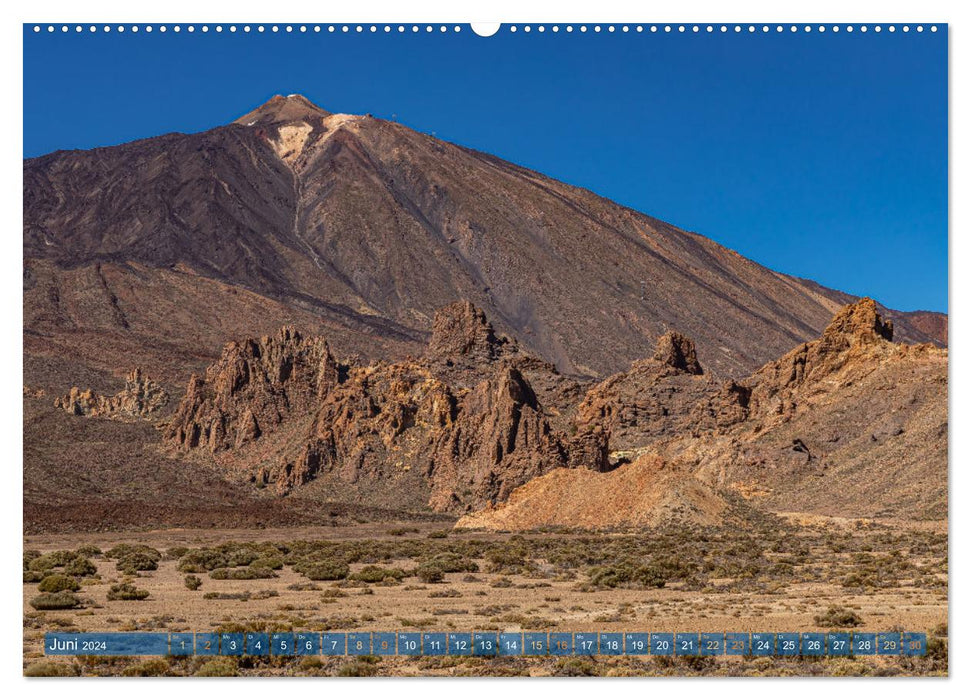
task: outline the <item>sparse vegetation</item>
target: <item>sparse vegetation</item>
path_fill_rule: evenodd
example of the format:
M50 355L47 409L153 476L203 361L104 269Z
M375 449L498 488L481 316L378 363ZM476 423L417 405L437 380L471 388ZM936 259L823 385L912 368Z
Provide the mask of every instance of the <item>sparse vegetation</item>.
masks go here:
M37 610L67 610L75 608L79 606L81 601L75 594L69 591L62 591L55 593L43 593L30 600L30 605Z
M72 577L61 574L50 574L40 581L38 588L39 591L45 593L57 593L63 591L67 591L74 592L80 590L80 584Z
M859 614L852 610L839 606L830 606L828 610L824 613L819 614L814 617L814 623L822 628L850 628L862 626L863 621Z
M143 600L149 597L149 591L137 588L133 585L129 583L113 584L107 593L107 599L110 601L138 601Z

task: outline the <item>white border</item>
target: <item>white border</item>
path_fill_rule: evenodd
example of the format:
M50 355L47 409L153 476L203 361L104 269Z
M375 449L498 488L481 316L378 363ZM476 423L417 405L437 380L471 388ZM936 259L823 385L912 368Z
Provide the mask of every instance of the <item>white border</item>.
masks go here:
M0 349L0 396L4 397L0 426L5 446L22 445L22 405L19 397L22 380L22 236L22 22L119 22L158 23L169 19L184 22L338 22L425 23L510 22L687 23L934 23L949 24L951 60L950 73L951 125L967 117L967 86L962 91L961 78L968 76L968 52L960 40L970 34L959 2L886 0L870 4L823 0L802 4L747 0L638 5L622 0L598 0L586 3L509 0L461 4L444 0L375 0L344 3L293 1L283 5L263 2L204 3L197 0L169 0L158 4L89 0L83 3L55 0L4 8L1 48L4 68L4 139L0 140L4 232L0 240L3 265L1 304L7 341ZM16 458L3 460L7 473L2 523L12 545L2 576L4 594L2 649L3 674L14 682L13 693L40 699L82 693L129 700L134 692L144 697L211 695L229 690L236 698L266 697L268 693L345 694L361 697L394 695L395 700L462 693L463 700L553 692L566 698L594 693L704 695L782 693L792 698L818 700L819 694L876 692L889 699L919 694L954 695L971 675L963 666L968 615L962 601L951 595L950 681L890 679L871 687L858 680L731 680L643 679L623 683L572 679L551 685L533 681L389 680L365 682L307 678L284 690L280 681L255 682L163 680L129 681L42 682L22 679L22 583L14 565L22 534L22 498L14 483L22 485L22 451L8 449ZM961 231L961 207L969 195L960 165L968 161L967 141L951 127L951 231ZM962 322L969 293L968 277L951 275L950 350L965 348L971 328ZM965 581L968 568L967 543L962 534L969 520L960 507L952 509L950 585L952 592ZM951 501L961 494L961 507L967 500L969 450L957 439L951 443ZM952 365L950 397L965 396L971 380L968 367ZM952 272L971 262L963 235L953 235L950 250ZM951 413L953 435L971 434L967 413L957 398L952 398Z

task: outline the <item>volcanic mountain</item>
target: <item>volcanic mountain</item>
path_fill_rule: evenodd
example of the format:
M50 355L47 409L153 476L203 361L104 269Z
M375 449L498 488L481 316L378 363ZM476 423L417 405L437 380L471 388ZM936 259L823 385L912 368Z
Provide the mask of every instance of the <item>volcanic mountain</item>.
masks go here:
M57 152L24 161L24 313L25 383L59 393L77 384L107 395L119 390L125 373L137 365L169 390L182 390L189 375L216 359L226 339L264 336L287 324L326 337L340 355L389 360L420 351L429 337L435 310L463 298L486 312L498 331L567 374L601 378L648 354L657 337L674 328L694 339L701 362L721 376L745 374L820 333L848 295L769 270L705 238L487 154L442 141L391 121L324 111L301 96L276 97L233 123L196 134L174 133L112 147ZM906 314L887 311L902 341L942 342L946 318L924 314L911 323Z
M679 516L700 523L719 521L743 498L760 507L828 514L940 517L946 512L947 316L926 312L903 313L767 269L712 241L502 160L373 117L328 113L299 96L274 98L233 123L198 134L170 134L109 148L55 153L24 161L24 517L27 530L330 523L371 517L471 518L476 526L521 528L573 519L591 526L642 526Z

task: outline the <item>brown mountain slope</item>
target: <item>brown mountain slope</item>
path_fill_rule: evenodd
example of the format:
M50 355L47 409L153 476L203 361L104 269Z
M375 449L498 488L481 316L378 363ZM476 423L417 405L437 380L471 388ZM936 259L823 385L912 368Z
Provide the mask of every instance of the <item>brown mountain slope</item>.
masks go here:
M31 384L61 384L71 365L103 383L136 364L163 381L181 381L215 356L226 337L256 337L287 321L326 336L340 353L387 359L418 351L430 330L435 308L468 298L528 351L556 364L564 373L602 375L624 368L673 327L694 338L702 364L718 375L745 373L819 332L846 296L805 281L772 272L711 241L496 158L429 137L392 122L325 112L298 96L278 97L232 124L195 135L171 134L110 148L56 153L24 161L25 363ZM900 338L933 339L904 319L897 325Z

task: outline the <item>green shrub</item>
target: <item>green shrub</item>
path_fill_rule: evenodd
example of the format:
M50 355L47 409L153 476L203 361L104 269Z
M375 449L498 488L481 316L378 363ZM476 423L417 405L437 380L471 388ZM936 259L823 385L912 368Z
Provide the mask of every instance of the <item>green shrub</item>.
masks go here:
M364 566L359 572L354 573L349 576L350 579L369 583L379 583L389 579L399 581L405 578L406 574L403 570L396 568L384 568L373 565Z
M162 557L161 551L146 545L136 544L134 545L125 543L116 546L104 553L104 556L110 559L119 559L132 554L142 554L151 558L158 562Z
M193 574L190 574L185 577L184 582L186 588L192 591L198 590L201 586L203 582L201 578Z
M37 583L44 579L46 572L42 571L35 571L27 570L23 572L23 583Z
M23 567L24 571L27 571L31 562L36 559L42 556L41 552L38 550L25 550L23 554Z
M594 586L614 588L619 587L646 588L661 588L665 586L666 582L665 572L659 567L651 565L639 565L628 561L604 566L592 567L589 572L590 580Z
M52 574L45 577L38 586L38 590L43 593L57 593L63 591L69 591L73 592L79 590L80 586L74 578L61 574Z
M194 675L201 677L232 677L238 675L238 664L236 659L232 657L217 657L201 665Z
M62 591L55 593L44 593L30 600L30 605L37 610L64 610L76 608L80 605L80 599L73 593L69 591Z
M34 558L29 563L28 568L33 571L46 571L65 566L77 556L72 552L66 551L58 551Z
M814 617L814 623L818 626L828 628L847 628L858 627L863 624L862 618L855 612L847 608L836 606L830 606L825 613L819 614Z
M159 559L152 556L145 552L138 551L126 554L119 558L116 565L118 571L131 575L133 575L140 571L151 571L157 569Z
M138 589L133 585L129 583L116 584L111 586L107 594L107 599L111 601L118 600L134 601L135 600L143 600L149 597L149 591L142 589Z
M432 562L428 562L418 566L416 570L416 574L421 581L425 583L437 583L444 580L444 571L440 566Z
M435 566L445 573L456 573L465 572L474 573L479 571L479 566L473 559L455 552L441 552L430 559L427 563Z
M347 578L350 572L348 564L339 560L321 560L317 561L312 560L299 563L293 567L295 571L302 574L311 580L339 580Z
M65 565L64 569L64 573L70 576L82 577L91 576L97 573L97 567L88 559L83 556L77 556Z
M253 561L249 566L260 569L261 568L276 570L281 570L284 566L284 561L282 557L262 557Z
M83 558L88 558L98 556L102 554L102 550L98 547L94 545L83 545L75 550L76 554Z
M209 574L210 578L218 580L246 580L275 578L277 576L272 569L249 566L240 568L222 568L213 570Z
M26 677L68 677L78 675L74 669L70 666L50 661L45 660L35 662L27 666L23 675Z

